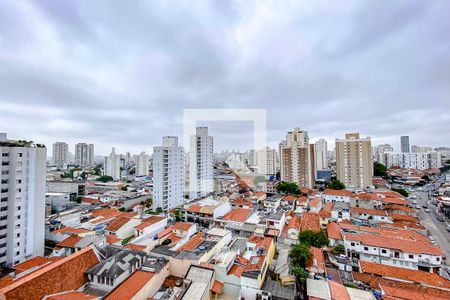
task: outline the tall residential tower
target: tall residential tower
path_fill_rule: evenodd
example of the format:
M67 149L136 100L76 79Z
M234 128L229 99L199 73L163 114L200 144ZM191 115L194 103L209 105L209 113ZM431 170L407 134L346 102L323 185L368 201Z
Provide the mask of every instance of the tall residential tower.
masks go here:
M69 163L69 155L68 144L63 142L57 142L53 144L52 153L52 164L57 167L60 168L66 168Z
M196 199L208 195L214 191L213 168L213 137L208 135L208 127L196 127L196 135L191 135L190 140L189 167L189 191L190 199Z

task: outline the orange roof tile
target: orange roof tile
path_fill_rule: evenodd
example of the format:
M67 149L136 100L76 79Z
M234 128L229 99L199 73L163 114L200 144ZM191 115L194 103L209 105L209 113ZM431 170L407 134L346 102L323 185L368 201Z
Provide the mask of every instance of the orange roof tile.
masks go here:
M385 210L400 211L413 214L417 212L413 209L409 207L396 204L391 204L393 205L388 205L383 208Z
M323 218L331 218L331 212L334 206L334 203L332 202L327 202L322 208L319 212L319 216Z
M203 232L200 232L195 235L188 241L182 246L178 249L178 252L181 252L185 250L190 251L194 250L203 240L204 234Z
M26 261L15 266L14 267L16 271L16 274L19 274L32 268L38 267L53 262L53 261L48 258L46 258L41 256L37 256L33 258Z
M315 198L309 201L309 207L316 207L320 205L321 203L321 199L319 198Z
M227 275L233 275L239 278L241 277L246 267L235 264L229 270Z
M139 230L143 230L148 227L161 221L165 219L165 217L161 216L152 216L144 220L143 221L142 223L135 226L135 229L141 231Z
M292 216L287 225L287 229L293 229L300 230L301 226L301 219L298 217L294 215L295 216Z
M311 259L306 263L307 268L317 268L321 272L325 272L325 262L324 255L322 249L314 247L310 247L311 255Z
M140 251L144 251L146 248L146 246L133 244L127 244L127 245L123 247L131 250Z
M81 292L75 291L69 291L71 292L66 292L47 297L46 299L49 300L86 300L95 299L98 297Z
M122 214L123 213L115 209L104 208L106 209L97 209L93 211L92 211L91 215L94 217L98 217L99 216L107 218L111 218L116 217Z
M106 236L106 242L111 245L112 244L118 243L120 240L120 239L113 235L109 234L107 235Z
M403 221L410 222L414 223L419 224L420 222L418 218L414 216L404 215L400 214L390 213L389 216L391 216L394 222L395 221Z
M77 243L83 238L75 235L72 235L57 244L57 246L67 248L74 248Z
M15 299L40 300L46 295L51 295L70 290L75 290L87 282L87 278L84 272L100 262L92 247L87 247L71 255L63 258L51 264L44 266L33 272L15 280L9 285L1 289L0 292L6 299Z
M264 250L266 254L273 241L273 238L269 237L265 237L255 236L254 235L248 238L250 239L246 240L250 243L254 243L255 245L254 249L257 249L261 247L264 249Z
M338 196L349 197L353 195L353 193L349 191L345 190L339 190L327 189L322 193L326 195Z
M107 231L115 232L121 228L130 221L130 219L126 217L117 217L112 221L110 222L106 228Z
M320 222L319 215L314 213L304 213L302 214L301 223L301 231L307 230L320 231Z
M265 260L265 256L251 256L248 263L247 264L244 269L245 272L259 270L261 270L264 262Z
M426 254L437 255L442 255L442 251L439 247L433 246L430 242L416 241L404 240L402 239L389 237L370 234L345 234L345 240L360 241L362 244L390 249L395 249L400 250L407 253Z
M9 275L6 275L0 278L0 289L9 285L10 284L11 284L14 279L14 277Z
M407 205L408 203L408 201L404 199L398 198L392 198L389 197L381 199L382 203L387 204L385 203L392 204L403 205Z
M193 223L185 222L177 222L173 225L173 229L178 230L184 231L188 231L194 224Z
M245 222L252 213L254 211L250 209L241 208L237 208L237 209L232 210L225 215L223 216L223 220L227 220L237 222Z
M297 196L289 195L287 195L283 197L282 200L285 201L286 201L290 202L295 201L297 200Z
M351 207L350 210L352 212L360 214L372 215L381 216L386 216L388 215L386 211L382 210L373 209L369 209L358 207Z
M381 195L385 197L393 198L397 198L404 199L404 196L396 192L392 191L376 191L376 194Z
M403 299L407 300L411 299L432 300L448 300L448 298L445 298L439 297L435 295L429 295L426 293L411 290L407 289L403 289L380 284L380 286L384 292L382 300L383 299L390 299L394 300L394 299L398 300Z
M345 286L342 285L334 281L330 281L332 280L328 281L332 300L349 300L351 299Z
M224 282L217 280L215 280L211 288L211 291L217 294L220 294L223 288L224 284Z
M388 278L396 278L398 279L426 285L450 289L450 281L442 277L437 274L423 271L408 269L369 262L364 261L360 261L361 272L371 274Z
M328 238L338 240L343 240L343 236L342 236L340 228L338 224L334 222L327 224L327 232Z
M103 299L107 300L119 300L130 299L134 296L151 280L155 273L151 272L146 272L139 270L134 272L131 276L124 281L109 294Z

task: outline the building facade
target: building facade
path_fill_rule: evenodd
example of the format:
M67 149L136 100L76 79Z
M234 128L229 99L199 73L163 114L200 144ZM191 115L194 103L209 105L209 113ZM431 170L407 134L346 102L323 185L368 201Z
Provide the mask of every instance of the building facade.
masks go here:
M183 147L178 146L178 138L174 136L163 137L163 145L158 147L154 147L153 158L153 195L154 207L160 207L165 211L183 204L184 200L185 179L184 156L184 151Z
M68 144L63 142L57 142L53 144L52 160L52 164L57 167L60 168L66 168L69 163L69 155Z
M75 164L82 167L86 166L90 166L94 164L94 144L78 143L75 146Z
M270 147L266 147L265 149L261 149L257 151L257 153L256 157L258 173L260 174L269 175L274 175L276 174L278 170L277 165L277 154L275 149L271 149Z
M385 165L389 168L394 167L398 167L406 169L423 170L434 168L441 168L441 157L440 153L436 151L421 153L400 153L388 152L383 154L383 160Z
M345 186L350 189L363 189L372 186L373 167L372 156L372 147L370 138L360 138L359 133L347 133L344 139L336 139L336 167L337 179L344 183Z
M5 135L0 140L0 168L1 172L0 195L0 263L6 266L15 265L33 257L44 255L45 225L45 196L46 174L46 148L40 145L19 141L7 140Z
M105 157L104 174L105 175L110 176L116 181L120 179L120 155L116 154L115 152L115 148L113 147L110 155Z
M289 131L286 136L286 140L280 143L280 173L282 181L293 182L297 183L301 187L306 187L311 188L313 183L313 179L311 175L312 165L309 140L307 131L302 130L296 127L293 131Z
M328 158L327 141L324 139L320 139L315 143L314 147L315 155L314 153L315 161L315 169L316 171L327 170L328 168Z
M196 135L191 135L190 140L189 167L189 191L190 199L194 199L206 196L214 191L213 170L213 137L208 135L208 127L196 127Z
M136 176L145 176L149 175L150 163L150 155L146 154L145 152L141 152L141 154L137 155L136 160ZM127 157L126 155L125 159L125 165L127 165L127 160L126 162Z
M401 136L400 140L401 142L401 152L404 153L409 153L410 151L410 147L409 136Z

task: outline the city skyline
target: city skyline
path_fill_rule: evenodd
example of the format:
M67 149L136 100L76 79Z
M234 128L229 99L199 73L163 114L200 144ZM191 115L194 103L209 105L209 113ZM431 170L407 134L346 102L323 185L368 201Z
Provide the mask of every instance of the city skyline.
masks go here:
M120 152L149 152L166 135L182 136L182 109L187 108L265 108L268 112L269 147L275 147L286 131L297 126L308 130L312 143L323 137L331 145L347 132L358 132L371 138L374 145L388 143L398 149L400 135L410 135L412 144L432 147L445 146L450 136L445 126L450 120L449 88L447 83L449 54L448 27L449 14L448 3L435 1L409 3L400 1L389 5L348 1L335 6L305 1L279 6L276 2L246 3L226 2L181 3L176 7L156 2L126 8L128 15L122 16L125 6L99 4L86 6L78 2L67 2L63 4L9 2L0 9L0 35L6 43L0 42L0 132L7 132L11 138L26 138L46 145L49 149L54 142L61 141L71 145L85 141L94 143L98 154L106 155L113 145ZM222 149L225 144L244 150L251 134L251 124L205 123L216 137L216 149ZM123 17L134 22L116 22ZM382 10L383 20L377 17Z

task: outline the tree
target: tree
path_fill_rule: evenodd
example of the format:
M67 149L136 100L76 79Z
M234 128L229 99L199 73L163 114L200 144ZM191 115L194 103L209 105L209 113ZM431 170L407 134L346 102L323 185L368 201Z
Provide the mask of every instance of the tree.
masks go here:
M293 265L295 266L291 266L290 271L291 274L295 276L296 276L297 280L298 278L300 282L303 283L305 282L309 275L309 273L303 268L299 266Z
M113 177L106 175L104 175L99 177L95 180L98 181L100 181L105 183L111 181L113 181Z
M120 188L122 191L127 191L128 187L128 185L125 185Z
M336 179L334 180L333 180L328 184L328 188L330 189L337 190L341 190L345 189L345 185L340 181Z
M337 254L343 254L345 253L345 249L344 245L340 244L337 245L333 248L332 253Z
M297 184L292 182L288 182L282 181L276 186L277 191L288 194L293 194L298 195L300 194L300 190Z
M151 199L150 197L140 202L140 204L144 206L145 208L150 209L152 207L153 203L152 197Z
M375 161L373 165L374 171L374 176L378 176L385 177L387 174L387 167L384 165L380 163L376 162Z
M299 243L293 247L292 248L290 253L291 261L291 266L294 267L298 267L305 268L306 266L307 261L311 258L312 254L311 253L308 245Z
M394 191L400 194L405 197L408 197L409 193L405 190L402 188L393 188L392 191Z
M328 246L329 242L328 238L325 232L324 231L320 231L304 230L306 231L302 231L299 235L299 242L308 246L312 246L315 247L320 248L324 246Z

